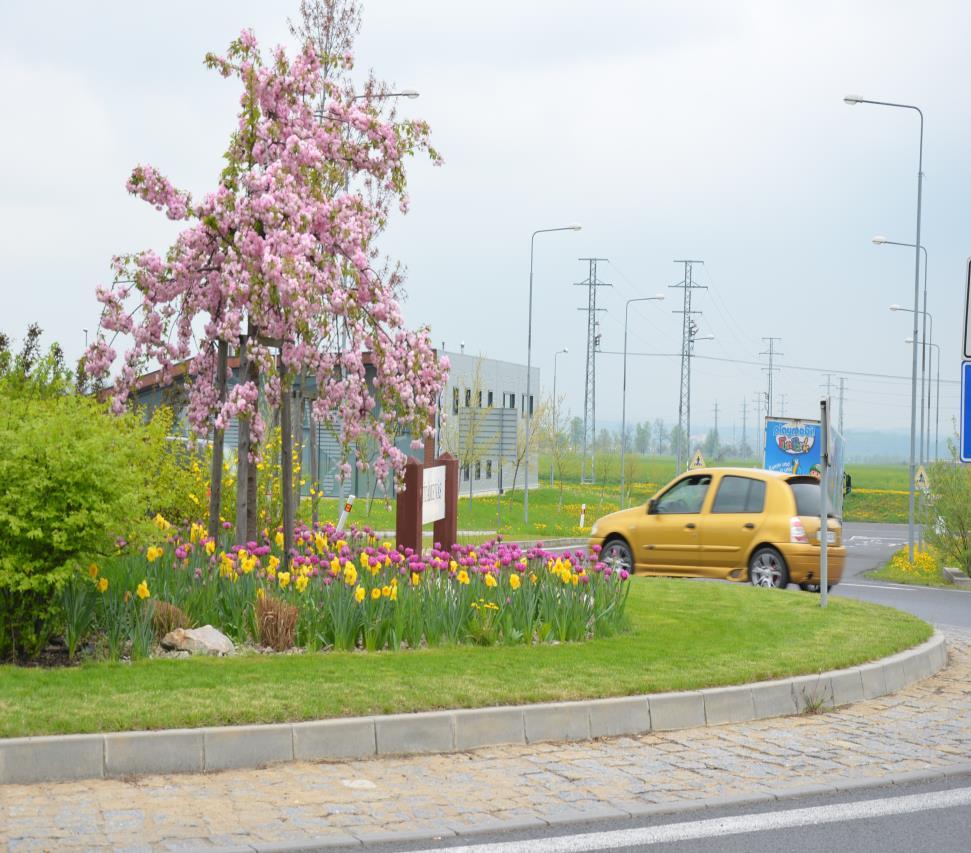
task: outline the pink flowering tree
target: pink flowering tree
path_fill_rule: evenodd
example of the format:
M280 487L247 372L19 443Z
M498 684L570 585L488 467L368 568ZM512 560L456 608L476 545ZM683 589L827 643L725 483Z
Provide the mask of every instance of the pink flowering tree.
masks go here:
M403 425L416 441L432 434L436 405L449 365L435 357L427 328L406 329L400 311L401 272L380 260L374 243L394 205L407 211L405 160L422 150L438 163L426 122L388 118L370 82L363 97L354 93L347 74L353 62L349 52L321 56L310 39L294 58L279 47L265 60L251 31L243 31L224 56L207 55L206 65L241 84L239 117L216 189L197 201L150 165L136 166L126 184L130 192L186 226L164 256L150 250L113 258L114 283L96 291L103 308L99 333L85 354L86 371L98 382L111 381L113 410L124 411L138 373L157 363L166 378L172 378L177 364L188 359L188 419L198 435L217 430L218 445L230 417L239 418L241 432L258 441L264 430L259 403L263 396L270 407L286 402L296 376L316 379L312 418L334 431L345 452L341 473L349 475L351 449L367 443L380 449L373 464L375 478L402 471L406 458L393 441ZM239 381L225 394L225 359L228 346L242 350ZM247 466L245 441L239 461L255 493L255 465ZM255 500L246 524L248 538L255 538ZM119 337L130 342L117 367ZM373 367L373 380L366 381L366 367Z

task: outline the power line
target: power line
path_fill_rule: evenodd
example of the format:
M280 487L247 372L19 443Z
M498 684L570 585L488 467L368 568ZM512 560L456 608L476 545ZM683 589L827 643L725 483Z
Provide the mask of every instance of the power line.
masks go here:
M698 327L692 318L692 314L698 314L702 312L692 309L692 294L695 289L707 289L707 287L693 283L693 265L705 263L699 260L680 259L673 262L684 264L684 277L681 282L670 287L683 289L683 308L672 312L683 314L682 330L681 375L678 414L679 432L678 436L677 471L682 471L683 446L690 438L690 363L693 352L694 339L697 335Z
M588 287L588 306L577 310L587 311L587 331L586 364L584 395L584 414L583 455L581 465L581 483L592 483L594 479L594 460L596 432L595 407L596 397L596 356L600 341L600 336L598 331L597 312L606 310L597 306L597 287L612 285L597 280L597 262L607 260L602 258L579 258L589 263L589 275L587 280L573 285ZM587 470L588 451L590 459L589 474Z

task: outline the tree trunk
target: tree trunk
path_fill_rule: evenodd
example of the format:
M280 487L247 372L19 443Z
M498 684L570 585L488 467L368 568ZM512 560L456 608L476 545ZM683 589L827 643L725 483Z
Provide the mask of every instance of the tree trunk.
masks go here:
M213 446L211 464L208 533L209 537L213 539L217 538L220 528L220 513L222 498L222 475L224 448L224 429L214 428L213 437ZM225 402L226 394L228 354L228 345L226 341L220 340L218 344L216 380L220 406Z
M289 572L294 533L293 474L293 430L291 422L291 385L283 380L285 368L281 354L278 358L278 373L280 377L280 390L281 472L281 490L283 534L284 540L282 566L284 571Z
M246 486L247 498L247 506L246 525L247 541L256 541L258 529L257 471L256 465L248 465ZM247 368L247 380L254 383L258 388L260 378L258 364L253 360L249 360ZM255 335L255 330L251 330L251 335Z
M249 469L254 468L249 463L248 457L250 442L250 418L238 418L237 465L237 483L235 532L235 541L237 545L245 545L247 538L249 487ZM245 382L248 372L248 336L243 334L240 338L239 353L238 382Z

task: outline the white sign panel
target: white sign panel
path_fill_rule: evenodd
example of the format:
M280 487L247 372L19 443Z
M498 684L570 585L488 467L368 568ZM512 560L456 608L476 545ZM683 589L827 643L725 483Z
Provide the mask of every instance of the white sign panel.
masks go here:
M432 467L424 467L423 472L423 488L422 525L443 519L445 515L445 475L446 469L444 464Z
M964 338L963 346L964 350L963 359L971 359L971 258L968 258L966 268L965 307Z

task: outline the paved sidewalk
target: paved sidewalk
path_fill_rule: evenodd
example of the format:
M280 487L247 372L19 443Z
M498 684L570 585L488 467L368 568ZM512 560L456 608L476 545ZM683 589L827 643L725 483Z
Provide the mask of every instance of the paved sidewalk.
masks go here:
M783 794L812 786L949 767L971 761L971 631L943 628L950 649L949 665L937 675L896 694L823 714L587 742L487 748L470 753L325 764L294 763L261 770L18 786L0 786L0 846L9 849L170 849L299 841L317 838L375 841L403 833L451 834L487 829L501 821L535 825L573 819L627 814L650 805L750 795Z

